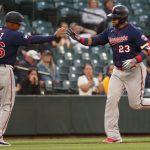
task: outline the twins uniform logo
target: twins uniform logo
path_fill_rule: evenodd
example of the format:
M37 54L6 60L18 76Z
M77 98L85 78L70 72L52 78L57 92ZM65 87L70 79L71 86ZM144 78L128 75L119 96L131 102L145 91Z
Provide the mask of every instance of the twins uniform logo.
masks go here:
M124 35L124 36L112 38L110 36L109 41L109 43L112 45L114 45L128 40L128 36Z
M112 46L113 45L119 44L118 48L118 52L121 53L129 53L130 51L131 50L129 45L128 44L124 45L120 44L123 43L121 42L128 41L128 36L124 35L125 36L115 37L113 38L109 37L109 42Z

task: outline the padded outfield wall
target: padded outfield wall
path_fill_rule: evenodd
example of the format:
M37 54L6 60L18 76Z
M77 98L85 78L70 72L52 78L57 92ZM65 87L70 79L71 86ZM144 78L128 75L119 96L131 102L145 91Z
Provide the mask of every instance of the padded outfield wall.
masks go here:
M6 133L8 135L39 135L62 134L104 134L104 113L106 100L106 96L87 96L89 97L74 95L64 95L66 96L58 95L59 96L53 95L48 96L17 96L15 104L13 111ZM120 106L120 117L119 124L121 133L129 134L138 133L150 133L150 110L133 110L129 108L128 101L126 96L123 96L119 104Z

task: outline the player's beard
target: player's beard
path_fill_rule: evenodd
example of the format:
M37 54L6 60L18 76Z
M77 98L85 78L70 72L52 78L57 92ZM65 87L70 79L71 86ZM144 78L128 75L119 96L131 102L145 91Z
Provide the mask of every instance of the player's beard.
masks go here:
M118 28L120 26L119 19L112 19L111 24L112 22L112 26Z
M118 23L113 23L112 21L112 26L119 29L122 25L122 23L121 25L118 21Z

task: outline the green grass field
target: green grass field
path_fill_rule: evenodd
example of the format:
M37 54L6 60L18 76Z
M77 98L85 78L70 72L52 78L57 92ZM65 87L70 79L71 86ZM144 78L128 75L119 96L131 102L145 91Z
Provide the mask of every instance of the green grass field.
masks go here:
M105 138L103 137L61 137L57 137L51 138L53 137L48 138L48 137L41 138L37 137L25 138L7 138L5 139L13 145L10 147L0 147L0 150L2 149L3 150L150 150L150 136L146 136L138 137L134 136L136 137L123 137L124 142L121 144L102 144L101 141Z

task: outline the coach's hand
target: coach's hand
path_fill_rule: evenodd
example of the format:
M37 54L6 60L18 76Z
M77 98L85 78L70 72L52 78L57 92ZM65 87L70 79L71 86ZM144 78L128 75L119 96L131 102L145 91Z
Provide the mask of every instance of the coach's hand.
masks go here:
M69 28L66 33L66 34L72 38L73 39L77 41L81 40L80 39L80 36L74 32L73 32L71 28Z
M54 35L58 36L56 37L61 37L65 35L66 33L66 28L62 27L60 28L58 28Z
M128 70L134 67L137 62L135 58L131 59L129 59L125 61L124 61L122 66L123 70Z

